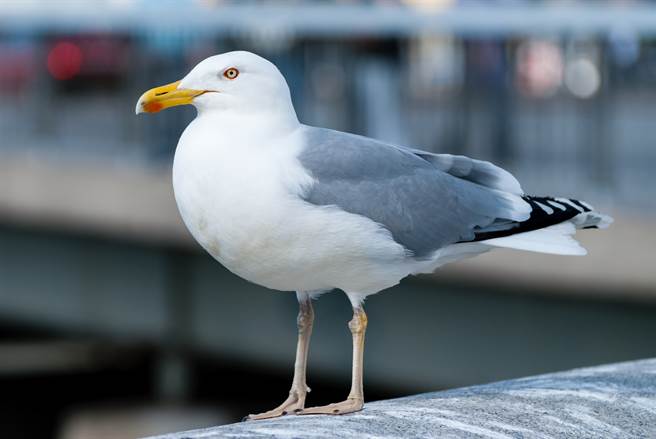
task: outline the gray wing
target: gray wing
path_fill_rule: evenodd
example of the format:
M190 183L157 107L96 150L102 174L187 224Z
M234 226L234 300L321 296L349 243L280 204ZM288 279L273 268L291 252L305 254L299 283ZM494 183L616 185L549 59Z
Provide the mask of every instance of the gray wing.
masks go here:
M476 161L460 156L443 156L390 145L360 136L316 127L304 127L305 146L299 155L300 162L316 180L303 196L306 201L316 205L334 205L348 212L365 216L387 228L395 240L414 253L415 257L421 258L444 246L457 242L473 240L477 231L502 227L506 224L527 219L531 208L521 197L510 192L521 192L519 185L511 175L489 163ZM465 166L466 159L473 163Z

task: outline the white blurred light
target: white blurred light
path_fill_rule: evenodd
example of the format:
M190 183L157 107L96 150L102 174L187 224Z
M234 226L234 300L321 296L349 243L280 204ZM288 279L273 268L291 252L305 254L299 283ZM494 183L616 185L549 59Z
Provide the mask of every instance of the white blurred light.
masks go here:
M575 96L583 99L592 97L599 90L601 83L601 79L599 69L590 59L582 57L569 62L566 68L565 77L565 84L568 90Z
M115 8L128 8L134 6L134 0L108 0L108 5Z
M251 26L244 29L244 36L248 38L253 46L257 47L264 52L280 52L288 49L294 43L294 36L293 31L277 23L271 22L266 25Z
M461 86L464 76L464 53L461 46L450 36L429 36L422 36L411 42L409 49L409 85L411 93L416 97L427 97L432 94L453 90Z
M403 3L407 5L421 10L430 11L434 11L451 7L455 4L455 0L402 0L402 4Z

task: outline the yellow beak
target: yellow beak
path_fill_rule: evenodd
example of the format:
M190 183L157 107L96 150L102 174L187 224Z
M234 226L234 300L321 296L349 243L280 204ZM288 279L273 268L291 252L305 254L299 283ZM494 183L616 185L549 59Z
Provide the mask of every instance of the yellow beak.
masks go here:
M172 83L151 89L142 94L137 103L135 111L138 114L143 112L152 113L158 112L164 109L175 106L191 104L194 98L205 93L205 90L181 89L177 89L181 81L177 81Z

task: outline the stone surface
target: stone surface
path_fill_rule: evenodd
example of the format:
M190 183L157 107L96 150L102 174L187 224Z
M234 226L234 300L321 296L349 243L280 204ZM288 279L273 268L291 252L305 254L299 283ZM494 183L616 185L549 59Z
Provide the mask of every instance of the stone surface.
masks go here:
M161 436L156 439L237 438L325 438L346 437L369 438L433 437L448 438L611 438L656 438L656 359L651 359L575 370L447 391L430 393L390 400L367 403L364 410L357 414L338 416L288 416L271 420L246 422Z

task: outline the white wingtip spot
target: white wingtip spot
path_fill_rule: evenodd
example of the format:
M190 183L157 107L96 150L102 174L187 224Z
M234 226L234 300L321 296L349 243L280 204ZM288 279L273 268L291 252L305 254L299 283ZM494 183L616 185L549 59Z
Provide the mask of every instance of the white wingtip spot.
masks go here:
M578 202L587 208L591 210L595 209L589 204L584 201L578 200Z
M582 212L584 211L583 208L582 208L568 199L564 198L556 198L557 201L563 203L572 207L576 209L577 211Z
M543 211L549 215L553 214L554 210L550 207L537 201L533 200Z
M552 200L547 200L548 203L552 206L564 211L566 210L566 207L562 205L562 204Z

